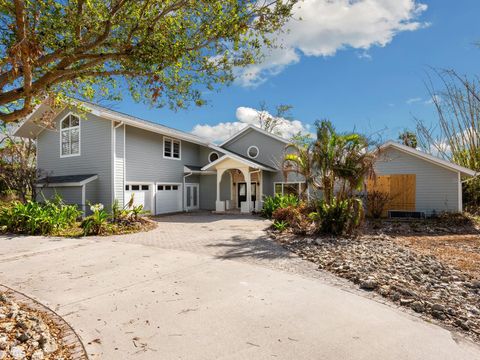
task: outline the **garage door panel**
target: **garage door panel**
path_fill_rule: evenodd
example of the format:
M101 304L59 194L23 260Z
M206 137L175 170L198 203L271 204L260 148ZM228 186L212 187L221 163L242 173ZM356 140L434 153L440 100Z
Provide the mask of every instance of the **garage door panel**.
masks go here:
M125 194L125 206L129 202L133 194L134 199L133 202L133 206L137 206L142 205L144 210L152 212L153 211L152 206L152 197L153 185L143 184L138 184L132 183L126 185Z
M182 211L182 188L181 184L174 184L156 183L156 194L155 198L156 204L156 214L170 213Z

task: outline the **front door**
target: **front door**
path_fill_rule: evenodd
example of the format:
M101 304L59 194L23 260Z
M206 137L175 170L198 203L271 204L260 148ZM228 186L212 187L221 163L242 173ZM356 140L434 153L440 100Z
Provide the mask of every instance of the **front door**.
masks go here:
M247 184L244 182L240 183L238 183L238 207L240 207L241 203L241 202L245 202L247 199ZM255 183L251 183L251 201L254 202L256 201L256 185Z
M185 207L187 211L189 211L199 209L199 184L187 184L189 183L185 184Z

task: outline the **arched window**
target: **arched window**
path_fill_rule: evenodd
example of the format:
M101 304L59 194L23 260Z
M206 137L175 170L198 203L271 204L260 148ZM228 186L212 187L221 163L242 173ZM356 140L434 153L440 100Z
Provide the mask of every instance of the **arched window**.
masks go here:
M208 159L210 163L215 161L219 158L219 154L216 152L211 152L208 157Z
M61 121L60 126L60 156L62 157L75 156L80 155L80 119L77 115L69 114Z

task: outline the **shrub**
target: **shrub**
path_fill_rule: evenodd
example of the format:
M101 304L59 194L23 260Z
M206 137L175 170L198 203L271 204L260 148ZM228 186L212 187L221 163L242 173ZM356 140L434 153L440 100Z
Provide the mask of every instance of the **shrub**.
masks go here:
M262 210L262 216L271 219L274 211L280 208L285 208L289 206L297 206L299 203L298 197L292 194L283 195L277 194L271 198L270 196L265 198Z
M288 227L288 222L284 221L279 221L275 220L273 223L274 228L278 231L282 232L286 230Z
M385 211L388 204L392 199L389 193L376 190L367 193L366 198L366 207L370 216L376 219L382 217L384 211Z
M312 212L313 208L306 203L302 202L296 206L290 206L283 208L278 209L273 212L272 217L275 221L286 221L291 228L293 232L300 234L306 234L311 227L312 221L309 217L309 214Z
M108 222L110 215L104 210L104 206L101 204L94 204L90 208L93 214L87 217L82 221L81 226L83 230L85 236L90 235L98 235L103 233L107 231L109 223Z
M341 235L351 235L360 224L361 220L363 217L363 205L361 200L357 198L352 198L341 200L333 198L330 204L323 201L319 203L317 211L310 214L310 218L317 223L317 231L324 234Z
M34 235L47 235L54 234L73 225L81 214L76 205L67 205L63 203L61 199L58 197L51 201L46 201L44 204L31 201L27 201L26 203L14 202L9 206L5 206L0 209L0 227L3 231L10 232Z

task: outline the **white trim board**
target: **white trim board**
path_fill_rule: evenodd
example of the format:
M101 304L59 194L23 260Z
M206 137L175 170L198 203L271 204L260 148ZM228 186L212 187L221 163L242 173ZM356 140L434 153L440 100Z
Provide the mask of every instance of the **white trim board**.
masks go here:
M447 169L453 171L458 172L464 175L471 176L476 176L476 172L472 170L458 165L439 158L423 152L393 141L389 141L380 146L380 150L383 150L392 147L403 152L424 160Z
M254 130L260 133L269 137L277 140L286 144L290 143L288 140L276 135L262 129L254 125L249 124L241 130L232 135L232 136L218 146L222 147L226 145L249 130Z

